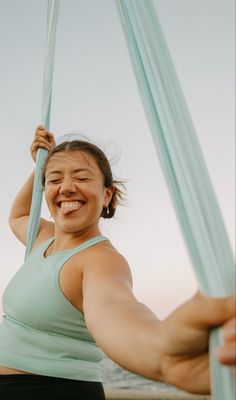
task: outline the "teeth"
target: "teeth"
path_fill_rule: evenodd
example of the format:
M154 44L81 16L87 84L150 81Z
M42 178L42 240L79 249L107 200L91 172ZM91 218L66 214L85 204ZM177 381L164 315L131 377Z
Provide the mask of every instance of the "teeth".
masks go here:
M78 201L72 201L74 202L70 201L72 202L62 202L61 205L62 208L66 207L70 207L72 208L77 207L78 203Z
M78 201L63 201L65 202L61 202L61 210L63 214L67 214L68 213L79 209L83 204L82 202Z

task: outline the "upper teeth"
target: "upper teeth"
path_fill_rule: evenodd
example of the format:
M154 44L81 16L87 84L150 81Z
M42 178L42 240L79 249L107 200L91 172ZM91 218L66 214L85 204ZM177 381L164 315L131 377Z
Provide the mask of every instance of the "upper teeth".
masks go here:
M79 202L77 201L69 201L65 202L61 202L61 206L62 208L65 207L72 207L70 208L77 206Z

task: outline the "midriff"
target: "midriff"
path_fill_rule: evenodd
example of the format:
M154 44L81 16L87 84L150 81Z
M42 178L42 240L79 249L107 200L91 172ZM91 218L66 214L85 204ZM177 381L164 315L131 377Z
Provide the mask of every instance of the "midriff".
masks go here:
M15 374L31 374L31 373L24 371L14 369L3 366L0 366L0 374L4 375Z

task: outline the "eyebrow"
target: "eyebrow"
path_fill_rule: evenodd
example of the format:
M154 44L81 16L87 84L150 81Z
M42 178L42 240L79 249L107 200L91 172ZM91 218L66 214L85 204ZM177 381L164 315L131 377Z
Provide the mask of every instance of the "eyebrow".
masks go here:
M71 172L75 173L82 172L87 172L92 173L92 171L86 168L77 168L79 169L75 169ZM47 175L48 176L52 174L60 174L63 172L60 170L52 170L54 171L50 171Z

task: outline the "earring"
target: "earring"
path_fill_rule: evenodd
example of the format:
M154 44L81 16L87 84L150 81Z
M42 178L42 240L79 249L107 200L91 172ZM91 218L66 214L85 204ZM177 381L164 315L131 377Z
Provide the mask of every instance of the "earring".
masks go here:
M109 205L108 205L106 210L106 214L109 215Z

